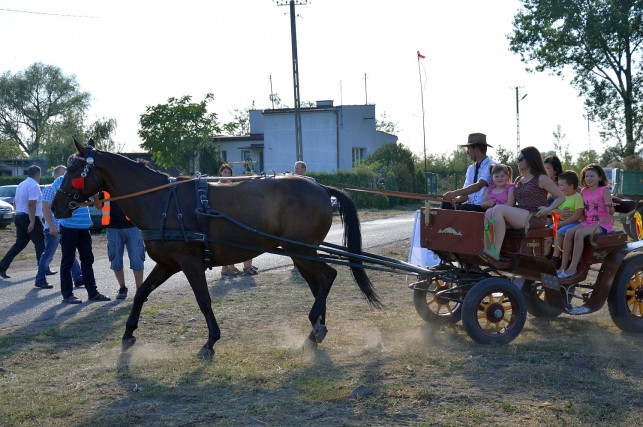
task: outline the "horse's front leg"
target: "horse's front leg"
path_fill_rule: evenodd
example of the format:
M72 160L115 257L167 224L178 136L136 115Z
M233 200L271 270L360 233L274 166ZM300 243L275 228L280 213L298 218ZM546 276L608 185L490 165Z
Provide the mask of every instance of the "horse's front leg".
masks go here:
M126 329L122 339L122 349L126 350L132 346L136 340L133 334L134 330L137 329L142 306L144 302L151 292L163 283L174 274L179 271L178 267L164 265L157 263L153 269L141 285L137 290L134 298L134 302L128 319L126 323Z
M200 309L204 316L207 324L209 333L207 343L199 350L198 355L205 358L211 358L214 354L214 350L213 346L215 342L219 340L221 334L212 309L210 295L207 287L207 283L205 275L205 267L196 267L194 265L183 270L192 288Z

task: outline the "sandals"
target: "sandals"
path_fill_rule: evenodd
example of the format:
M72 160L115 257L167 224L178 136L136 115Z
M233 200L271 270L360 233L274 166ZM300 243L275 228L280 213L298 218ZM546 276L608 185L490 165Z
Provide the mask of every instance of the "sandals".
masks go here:
M223 266L221 271L221 275L223 276L227 276L234 277L239 275L243 273L237 269L236 268L232 269L226 266Z
M251 267L244 268L243 273L244 276L256 275L258 274L258 270L257 267L253 266L249 266Z
M100 301L104 302L111 301L111 298L108 297L99 293L87 299L90 301Z

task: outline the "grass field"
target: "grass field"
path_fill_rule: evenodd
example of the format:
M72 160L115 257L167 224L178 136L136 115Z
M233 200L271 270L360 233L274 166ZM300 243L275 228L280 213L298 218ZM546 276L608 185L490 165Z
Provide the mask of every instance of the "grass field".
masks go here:
M381 273L369 273L386 307L382 310L371 309L361 296L347 269L341 268L328 302L328 337L316 350L301 348L311 326L306 318L313 301L307 286L299 276L285 270L265 272L251 279L213 280L210 284L213 306L223 333L211 362L195 355L206 339L207 327L190 291L177 295L164 294L161 286L144 306L134 348L122 354L119 344L131 303L77 316L55 326L32 326L0 331L0 425L464 425L642 425L643 415L643 337L622 333L612 322L606 310L582 317L563 316L547 321L529 317L521 335L508 346L479 346L469 339L460 325L437 327L426 325L416 313L404 276ZM379 248L377 253L405 260L409 243L400 246ZM371 395L352 399L347 396L361 383L371 388Z

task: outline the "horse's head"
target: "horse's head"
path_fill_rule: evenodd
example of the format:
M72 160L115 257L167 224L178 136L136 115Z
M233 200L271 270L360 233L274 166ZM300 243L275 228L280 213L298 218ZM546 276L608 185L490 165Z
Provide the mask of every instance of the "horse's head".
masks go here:
M74 143L77 149L77 153L71 156L68 161L67 167L67 171L52 203L51 208L57 218L67 218L72 216L73 210L92 196L101 191L102 185L100 177L94 163L99 151L95 150L93 138L88 141L87 147L83 147L74 139Z

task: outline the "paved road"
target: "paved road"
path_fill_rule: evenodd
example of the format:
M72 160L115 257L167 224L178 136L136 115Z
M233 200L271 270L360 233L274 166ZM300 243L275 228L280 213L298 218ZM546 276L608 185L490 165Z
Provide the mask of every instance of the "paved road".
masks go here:
M130 303L133 296L132 291L126 301L114 301L106 303L85 303L77 305L60 304L61 299L58 276L49 276L49 282L55 287L51 289L40 289L33 286L35 273L32 269L17 269L11 268L9 272L11 279L0 280L0 335L4 328L28 326L31 322L51 322L108 305L112 306L123 303ZM405 240L410 238L413 226L414 214L410 213L385 219L376 220L362 223L363 248L369 252L374 248ZM106 260L97 260L94 266L95 274L100 292L113 298L117 290L117 284ZM293 264L290 258L269 254L265 254L255 258L253 263L263 272L280 269L289 270ZM180 273L170 278L157 292L175 292L179 289L185 291L188 287L184 275ZM341 222L333 225L326 240L331 243L341 244L343 229ZM86 291L83 289L75 292L76 296L83 300L87 299ZM146 273L153 268L154 262L148 258L145 265ZM133 285L133 278L130 271L126 270L126 282ZM219 269L213 269L217 273L207 272L209 281L213 274L219 275Z

